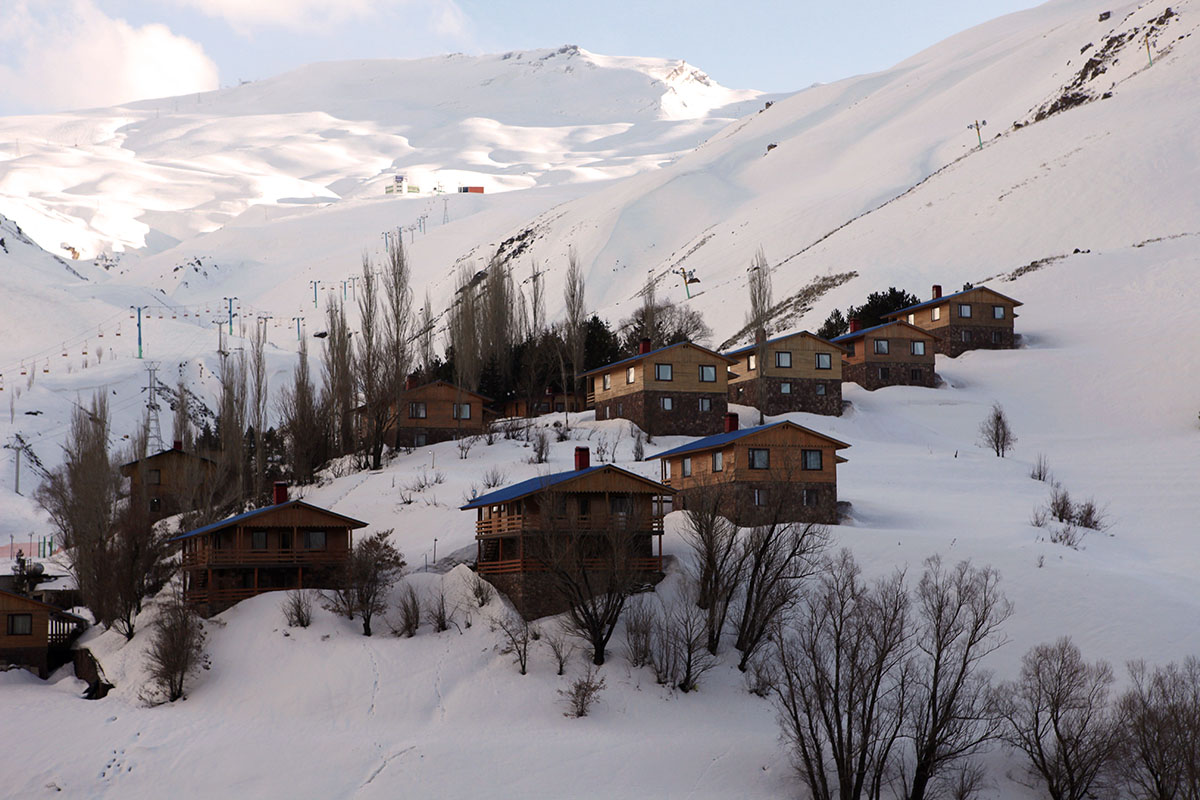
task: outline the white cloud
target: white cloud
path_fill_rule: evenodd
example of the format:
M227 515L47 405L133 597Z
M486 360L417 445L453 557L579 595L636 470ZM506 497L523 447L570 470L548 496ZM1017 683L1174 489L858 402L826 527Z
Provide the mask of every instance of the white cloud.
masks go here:
M8 52L0 60L0 104L17 104L31 110L53 110L114 105L137 100L211 90L218 87L218 68L198 43L173 33L166 25L152 24L135 27L124 20L107 17L91 0L16 0L0 21L0 47Z
M223 19L240 34L248 35L253 28L277 27L310 32L319 31L348 22L369 20L389 10L400 9L417 14L423 11L428 14L430 25L438 34L457 35L462 34L466 17L454 0L173 0L176 4L194 8L210 16Z

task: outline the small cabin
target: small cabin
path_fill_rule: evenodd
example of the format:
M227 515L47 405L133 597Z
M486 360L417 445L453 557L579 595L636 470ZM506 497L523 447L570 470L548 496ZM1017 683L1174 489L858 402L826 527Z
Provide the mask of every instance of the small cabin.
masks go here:
M662 575L663 500L675 490L611 464L591 466L588 448L576 448L575 469L532 478L476 498L460 508L476 511L477 571L504 592L527 619L563 612L567 606L548 572L552 562L567 552L583 570L600 569L612 558L628 559L624 565L642 577L642 582L656 582ZM628 548L614 554L613 547L618 539Z
M572 413L584 410L584 404L576 394L560 392L556 387L546 387L545 391L536 393L533 397L514 397L504 402L500 415L504 418L530 418L552 413Z
M929 332L903 321L894 321L864 329L857 329L857 320L851 320L851 332L830 341L843 348L843 380L856 383L868 390L899 385L933 388L936 384L935 363L936 336Z
M730 369L728 393L729 402L754 406L764 414L773 416L793 412L806 412L825 415L841 416L842 348L807 331L801 331L769 339L761 331L757 334L755 343L724 354L738 362Z
M44 679L57 668L71 661L70 645L88 625L87 620L50 605L15 593L0 589L0 664L27 668Z
M419 447L483 434L493 414L484 410L491 402L490 398L445 381L438 380L420 386L412 385L406 389L394 414L395 424L391 435L387 437L396 447Z
M683 342L652 350L649 340L642 340L637 355L582 374L588 388L587 399L588 407L594 407L597 420L622 418L630 420L650 436L671 435L699 436L719 432L728 402L728 369L737 361L691 342Z
M207 617L218 613L245 599L270 591L304 588L334 588L352 549L352 531L366 527L367 523L288 497L286 484L276 483L273 505L249 511L177 536L170 540L180 544L185 599Z
M943 297L941 285L933 285L932 299L888 314L888 318L903 321L935 334L935 352L952 357L972 349L1013 349L1016 345L1014 328L1015 310L1023 303L984 286L977 286Z
M194 510L198 501L211 491L218 475L218 465L209 458L184 451L182 441L176 440L171 448L122 465L121 474L130 480L130 498L142 498L148 504L149 522L154 523L168 516Z
M655 455L661 462L662 483L677 491L677 506L684 509L708 493L727 511L726 517L742 527L775 522L802 522L837 524L838 518L837 465L847 461L836 452L848 448L848 444L787 420L739 430L736 414L728 414L725 431Z

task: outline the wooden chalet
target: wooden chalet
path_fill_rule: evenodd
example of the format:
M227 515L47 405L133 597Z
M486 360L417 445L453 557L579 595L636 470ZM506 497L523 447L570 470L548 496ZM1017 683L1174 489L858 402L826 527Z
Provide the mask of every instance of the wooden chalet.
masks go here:
M0 664L27 668L45 679L55 669L71 661L71 645L88 624L86 620L56 607L15 593L0 590L0 660Z
M1015 347L1014 320L1016 316L1015 309L1024 304L985 286L974 287L943 297L941 285L933 285L932 299L889 314L888 318L905 321L936 335L935 352L953 357L972 349L1011 349Z
M900 385L934 387L936 383L934 350L936 338L932 333L902 321L894 321L864 329L857 329L857 320L851 320L851 331L830 341L846 350L843 359L843 380L857 383L865 389L873 390L888 386Z
M476 510L477 571L504 592L528 620L565 610L566 602L560 595L548 570L569 551L573 564L583 564L582 569L601 569L610 562L615 536L630 546L621 556L630 559L623 564L645 582L656 582L662 575L661 541L664 497L673 494L675 490L611 464L590 466L588 448L578 447L573 470L532 478L479 497L463 506L461 510ZM585 553L570 548L586 548Z
M484 409L491 402L490 398L442 380L406 388L397 411L395 427L387 438L397 447L419 447L483 434L492 415Z
M728 400L728 369L736 360L687 341L651 351L649 340L642 340L639 355L584 373L583 377L588 387L587 405L595 408L597 420L620 418L629 419L650 436L669 435L702 436L720 431Z
M850 445L789 421L783 421L739 430L736 414L728 414L725 431L652 456L662 461L662 483L678 491L677 506L685 509L705 493L720 493L717 498L729 519L739 525L748 526L773 522L804 522L836 524L838 520L837 465L846 461L836 453Z
M193 510L197 499L202 497L211 489L218 476L218 465L209 458L184 451L180 440L176 440L171 448L122 465L121 474L130 479L130 497L144 498L148 504L149 520L152 524L165 517Z
M777 415L797 411L836 416L841 416L842 349L806 330L768 339L759 332L754 344L724 353L728 357L738 361L729 374L728 402L753 405L766 415Z
M301 501L288 499L286 484L276 483L275 504L243 513L180 535L171 540L180 544L185 599L206 616L218 613L243 600L270 591L298 588L333 588L352 548L352 531L365 527L365 523Z
M552 413L572 413L584 410L584 404L578 396L572 393L564 393L553 387L546 387L545 391L534 398L517 397L506 400L500 410L500 415L504 418L529 418Z

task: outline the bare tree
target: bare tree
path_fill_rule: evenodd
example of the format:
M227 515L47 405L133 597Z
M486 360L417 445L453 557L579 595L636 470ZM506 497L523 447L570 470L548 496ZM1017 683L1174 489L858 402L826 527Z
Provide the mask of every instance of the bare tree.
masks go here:
M770 269L763 248L759 247L749 270L748 286L749 292L749 312L747 318L747 326L753 333L756 347L755 351L759 374L757 403L759 408L759 424L763 424L765 420L763 409L766 401L767 383L762 379L766 372L768 349L766 343L768 332L768 327L773 309L773 293Z
M685 542L693 552L692 569L696 586L696 601L698 606L706 611L706 646L713 655L718 652L731 605L741 584L745 563L750 551L740 546L737 527L724 515L732 499L723 484L712 484L689 492L687 513L682 533Z
M1013 448L1017 441L1017 437L1013 434L1002 406L998 403L994 403L989 414L981 424L979 430L980 440L983 445L993 451L997 457L1002 457Z
M516 338L515 303L516 295L513 285L511 272L501 259L494 257L489 265L482 300L481 317L482 327L479 338L483 363L502 385L508 386L511 376L512 353Z
M562 627L555 625L544 637L548 647L550 648L557 665L557 675L562 676L565 671L565 667L576 649L574 643L570 641L569 634Z
M418 333L417 340L419 365L423 374L428 377L432 369L435 357L434 348L434 324L429 294L426 292L418 324Z
M406 564L402 555L389 540L393 531L389 529L367 536L356 543L343 568L339 583L340 587L331 594L331 609L352 618L357 614L362 622L364 636L372 636L371 624L375 615L383 613L387 608L387 596L392 586L403 574Z
M301 340L292 385L283 390L280 402L280 412L293 481L304 484L311 483L326 451L325 426L321 424L316 392L310 377L307 344L306 340Z
M565 318L562 327L562 340L565 344L566 350L565 358L560 358L563 391L579 394L579 379L575 377L584 371L584 354L586 338L587 315L585 295L586 289L584 280L575 250L571 248L568 253L568 267L564 289ZM571 372L569 374L565 365L569 360Z
M313 602L311 594L303 588L287 591L282 607L286 622L289 627L307 628L311 625L312 619Z
M205 637L201 621L195 613L185 602L181 593L176 592L161 608L154 622L151 642L147 652L147 660L152 688L159 698L172 702L184 697L186 680L205 665L204 643Z
M684 586L682 596L667 602L660 602L654 622L650 652L650 660L658 682L668 684L686 693L696 689L701 676L717 665L717 658L707 649L708 631L708 617L704 610L696 605L696 585L690 581Z
M244 353L223 354L218 402L217 427L220 444L220 452L217 459L220 477L219 483L228 490L228 507L220 509L226 511L241 509L246 496L246 452L245 437L247 413L247 371Z
M1012 614L1012 607L999 588L999 575L989 567L977 568L965 560L952 568L945 567L937 555L925 561L925 571L915 591L914 654L911 666L903 734L912 750L905 752L901 765L906 800L919 800L943 794L934 790L938 785L946 789L963 775L961 767L999 734L1000 722L990 709L991 676L980 667L982 661L1006 642L1000 628Z
M455 378L455 384L470 391L477 390L482 367L480 337L480 316L478 288L468 263L459 272L455 297L450 309L447 348L452 354Z
M175 392L175 403L173 409L173 440L180 442L184 452L193 452L195 447L195 430L189 413L188 400L191 395L187 388L182 375L178 380Z
M641 323L643 331L643 337L650 340L651 349L667 344L662 339L658 318L659 305L656 298L656 282L653 275L649 275L641 293L642 297L641 314Z
M566 701L569 710L563 715L578 718L587 716L589 710L605 687L605 679L599 673L596 665L588 665L583 675L576 679L568 689L557 691Z
M535 339L540 337L546 327L546 319L544 281L543 274L539 271L537 262L532 260L530 279L530 308L529 323L526 333L526 339Z
M362 258L361 290L358 295L359 325L357 344L354 349L354 381L361 399L361 433L364 456L371 470L382 469L382 454L393 402L391 365L387 363L385 319L381 318L380 301L381 286L368 256L364 254Z
M253 430L254 442L254 451L252 495L256 504L264 502L267 498L266 475L265 429L267 424L268 378L265 356L266 336L265 319L258 321L251 343L249 374L249 392L250 426Z
M354 448L353 408L355 394L353 356L350 333L344 306L338 301L331 301L326 308L326 321L327 327L322 356L322 365L324 388L322 405L328 421L335 454L350 453Z
M1088 665L1070 637L1062 637L1054 643L1038 645L1024 655L1019 680L999 685L995 693L996 710L1006 723L1003 740L1026 756L1031 785L1043 788L1052 800L1083 800L1104 788L1120 744L1121 719L1108 700L1114 677L1111 667L1103 661Z
M530 625L524 618L512 611L506 611L491 618L491 628L493 632L500 631L502 635L504 642L501 652L505 654L513 654L521 675L526 675L530 645L532 638Z
M397 236L389 248L387 262L383 278L384 341L384 368L386 385L383 391L385 396L383 428L385 432L397 424L400 409L404 406L403 397L407 377L411 371L413 359L411 343L413 336L413 322L412 295L410 285L410 269L403 246L402 237Z
M1120 766L1123 789L1133 800L1200 800L1200 658L1190 657L1182 663L1150 668L1139 660L1129 664L1131 687L1119 700L1120 715L1126 724Z
M801 778L815 800L853 800L879 797L889 773L904 717L906 664L909 652L908 617L909 600L901 572L868 585L862 580L858 566L847 550L827 563L826 572L791 626L778 626L774 641L772 690L784 738L790 747Z
M399 606L400 612L400 624L392 630L397 635L402 635L408 638L414 637L419 627L421 618L421 606L418 594L413 586L409 584L405 588L402 594Z

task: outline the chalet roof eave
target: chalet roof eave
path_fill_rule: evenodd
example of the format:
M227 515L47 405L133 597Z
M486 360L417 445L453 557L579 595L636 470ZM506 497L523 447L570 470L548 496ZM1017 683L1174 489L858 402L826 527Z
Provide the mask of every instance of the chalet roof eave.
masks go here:
M607 470L615 471L646 484L662 494L675 494L677 490L612 464L603 464L589 467L583 470L571 470L527 479L481 496L462 506L458 510L470 510L514 501L558 487L564 486L575 480Z
M1016 307L1024 304L985 285L980 285L954 293L926 301L885 314L885 318L896 318L933 305L938 305L972 291L982 290L986 291L1012 303Z
M769 345L797 337L806 337L811 338L823 343L838 347L829 340L823 338L807 330L801 330L768 339L761 345ZM758 347L760 343L754 343L723 353L728 357L732 357L752 351Z
M865 334L877 331L883 328L895 325L903 326L912 330L928 338L936 338L935 335L924 329L913 325L902 320L897 319L883 323L836 337L830 342L834 344L845 341L848 342L863 338Z
M351 528L356 529L367 527L368 523L307 503L297 498L281 503L250 510L172 537L168 542L173 542L213 532L238 525L247 520L274 511L289 507L300 507L334 517L348 524Z
M575 375L579 378L582 378L619 367L627 366L638 361L678 347L690 346L723 360L730 364L736 364L737 360L690 341L684 341L658 348L646 353L642 353Z
M0 595L13 598L47 610L53 615L67 618L80 623L88 624L88 621L84 618L47 603L12 592L0 589Z
M649 457L653 459L657 459L690 453L701 452L722 448L736 441L782 426L788 426L830 442L834 444L835 450L852 447L851 445L788 420L781 420L776 422L701 438L691 443L668 450Z

